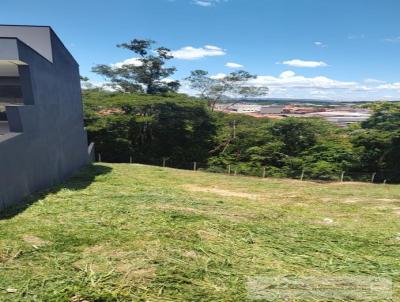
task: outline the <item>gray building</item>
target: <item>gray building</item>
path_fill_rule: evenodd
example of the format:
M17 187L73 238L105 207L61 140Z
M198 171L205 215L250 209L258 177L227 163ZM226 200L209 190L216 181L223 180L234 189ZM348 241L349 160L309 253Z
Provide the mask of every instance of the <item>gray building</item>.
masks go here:
M262 114L282 114L285 107L286 106L280 105L271 105L267 106L262 106L260 112Z
M51 28L46 26L14 26L0 25L0 211L20 201L25 197L36 191L58 184L89 162L87 137L84 129L79 70L78 64Z

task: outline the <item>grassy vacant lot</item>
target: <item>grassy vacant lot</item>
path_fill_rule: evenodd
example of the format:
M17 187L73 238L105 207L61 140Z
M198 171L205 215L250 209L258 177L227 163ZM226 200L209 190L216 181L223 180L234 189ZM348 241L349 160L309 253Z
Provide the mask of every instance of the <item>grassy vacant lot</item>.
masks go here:
M393 278L395 286L395 300L400 301L400 291L397 287L400 281L400 186L353 183L343 184L322 184L289 180L247 178L135 165L110 165L102 164L87 169L64 185L31 198L32 206L5 214L0 219L0 301L247 301L245 282L248 276L273 276L278 275L315 276L368 275Z

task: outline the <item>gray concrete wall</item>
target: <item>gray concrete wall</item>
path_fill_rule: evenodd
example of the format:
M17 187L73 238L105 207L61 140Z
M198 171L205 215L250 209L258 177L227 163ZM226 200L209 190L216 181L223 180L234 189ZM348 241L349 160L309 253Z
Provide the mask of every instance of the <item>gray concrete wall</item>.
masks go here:
M26 26L0 25L0 37L18 38L27 45L39 53L50 61L53 61L53 54L52 47L51 38L52 31L50 27L46 26Z
M5 40L0 38L0 60L7 59L5 56L17 57L15 61L27 63L18 66L24 102L24 106L7 106L6 111L11 133L0 135L0 211L19 202L25 197L36 191L47 188L61 182L89 162L87 138L84 130L79 71L78 64L50 28L50 36L52 48L52 62L18 39L9 38ZM8 52L14 48L13 43L16 44L17 54ZM3 56L1 58L3 45Z

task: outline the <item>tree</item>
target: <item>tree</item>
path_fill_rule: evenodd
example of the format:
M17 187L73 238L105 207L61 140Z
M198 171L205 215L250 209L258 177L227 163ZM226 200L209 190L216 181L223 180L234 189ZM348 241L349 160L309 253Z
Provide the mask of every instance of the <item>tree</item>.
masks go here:
M173 94L162 97L141 94L129 95L113 92L113 93L95 90L87 90L83 92L85 119L85 123L90 141L95 143L97 152L101 154L103 162L128 162L131 156L137 162L151 164L160 164L162 158L168 158L170 162L181 163L205 162L208 157L208 152L214 145L213 140L216 129L213 115L201 100L178 94Z
M267 87L260 87L253 85L249 81L256 78L256 76L244 71L233 72L225 76L219 78L211 77L207 71L201 70L196 70L191 72L191 75L185 79L193 90L197 91L200 97L207 100L209 108L214 109L217 102L222 100L225 97L243 97L245 98L261 96L268 94L269 90Z
M372 105L374 111L372 115L369 119L361 123L362 128L367 129L376 129L382 131L398 131L400 128L400 104L396 103L380 102Z
M285 118L287 119L280 120L275 123L271 125L270 130L274 137L278 138L284 143L284 147L285 153L289 156L299 156L303 152L312 147L316 144L317 140L318 132L322 130L323 127L321 122L319 129L313 120L302 119L296 118Z
M358 155L359 159L359 168L365 171L372 172L376 172L388 168L386 161L388 152L391 148L391 137L390 133L384 132L380 130L372 129L362 130L354 133L352 140L355 150Z
M135 39L130 42L117 45L117 47L127 49L139 56L133 60L133 62L115 66L102 64L95 66L92 71L103 76L110 81L113 88L120 91L129 93L136 92L144 92L153 95L177 91L181 84L177 81L167 79L176 72L176 67L165 67L166 63L173 58L169 49L164 47L153 48L152 46L156 42L151 40L143 40Z

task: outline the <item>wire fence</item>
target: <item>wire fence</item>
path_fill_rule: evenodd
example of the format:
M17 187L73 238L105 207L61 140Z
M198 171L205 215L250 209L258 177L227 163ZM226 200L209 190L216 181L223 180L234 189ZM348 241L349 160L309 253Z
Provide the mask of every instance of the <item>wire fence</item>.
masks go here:
M297 169L279 168L271 166L261 167L249 167L242 164L227 164L196 162L188 162L172 160L166 158L162 158L158 160L139 161L135 161L133 157L129 157L124 161L120 161L117 163L139 164L194 171L200 171L225 174L232 176L248 176L264 178L287 178L305 181L332 182L366 182L378 184L396 184L400 183L400 175L394 170L366 171L331 171L327 172L310 170L305 168L303 169ZM96 155L96 162L112 163L104 158L101 153Z

